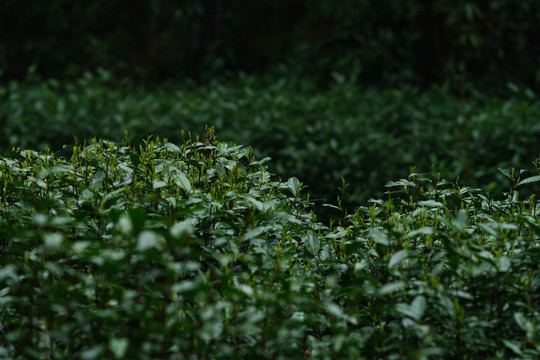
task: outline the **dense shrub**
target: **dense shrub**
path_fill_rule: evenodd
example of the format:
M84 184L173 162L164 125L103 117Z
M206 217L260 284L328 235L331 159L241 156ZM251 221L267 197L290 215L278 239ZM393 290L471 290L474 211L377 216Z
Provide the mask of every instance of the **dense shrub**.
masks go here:
M303 250L297 246L314 225L309 226L304 202L297 201L301 185L295 177L284 184L272 180L259 161L254 161L249 148L223 146L200 149L204 144L187 142L181 145L135 138L121 145L105 141L95 141L87 147L68 147L64 158L45 152L23 151L1 161L3 190L1 196L2 270L0 274L2 293L2 356L26 358L48 356L55 358L190 358L192 353L202 357L230 357L233 352L240 356L303 353L303 321L290 317L297 303L307 307L311 300L301 297L300 278L289 278L290 264Z
M505 98L488 97L477 92L466 98L455 97L439 87L426 92L410 88L382 90L363 89L339 74L327 88L321 89L308 79L291 77L254 77L242 75L228 81L216 81L206 86L173 83L153 88L138 87L128 80L117 81L102 69L98 75L88 74L74 82L40 81L12 82L0 88L0 124L4 132L0 137L4 153L12 146L59 149L64 144L73 143L73 134L82 139L97 136L119 141L125 129L142 136L154 133L178 142L180 127L198 134L206 124L214 125L221 139L254 146L257 157L272 157L271 170L285 178L296 176L308 185L314 199L335 200L342 175L351 183L349 200L353 205L384 194L384 182L406 176L413 165L421 172L439 171L454 180L458 175L472 186L492 187L491 191L499 191L503 180L496 168L528 167L531 159L539 155L540 126L535 114L540 113L540 103L533 92L511 85Z
M187 139L179 144L135 137L120 144L96 139L86 146L69 146L54 155L49 151L18 150L0 159L0 232L2 236L0 263L0 355L6 358L136 358L143 359L256 358L447 358L534 358L540 355L538 302L540 298L540 227L536 196L520 199L519 189L533 187L540 181L539 160L533 174L502 171L513 183L504 200L494 199L475 189L417 173L388 184L389 200L379 200L348 215L342 207L342 217L328 227L316 222L309 203L301 197L302 184L294 177L285 182L276 181L265 168L266 159L257 161L249 148L216 142L211 128L204 143Z

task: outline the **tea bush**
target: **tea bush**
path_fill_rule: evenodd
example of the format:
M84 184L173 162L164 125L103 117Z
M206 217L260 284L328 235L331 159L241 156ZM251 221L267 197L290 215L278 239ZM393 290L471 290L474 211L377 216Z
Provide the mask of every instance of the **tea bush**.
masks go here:
M250 148L218 142L211 127L204 142L187 135L177 144L154 138L126 137L122 143L94 139L87 144L68 146L55 153L16 149L0 160L0 265L0 356L7 358L97 358L182 359L227 358L394 358L534 358L540 356L540 313L540 225L537 206L540 158L533 173L500 170L511 182L511 190L502 198L493 198L479 190L418 173L387 184L388 197L350 213L343 207L337 208L342 216L326 225L319 223L309 197L303 197L303 184L293 176L285 182L276 180L266 169L268 159L256 160ZM520 189L532 188L537 194L521 199ZM343 182L341 199L347 195L347 184Z
M0 146L5 154L12 145L43 150L47 145L55 151L73 142L73 133L80 138L102 137L121 142L123 128L144 137L149 133L179 141L179 127L199 134L205 124L214 124L221 140L254 146L257 158L271 157L270 170L286 178L296 176L308 186L314 199L320 203L335 200L340 177L345 177L350 183L350 206L364 204L371 197L382 197L386 181L407 176L412 165L422 172L430 172L433 165L448 178L454 179L459 175L471 186L489 188L500 192L503 179L496 169L513 167L526 168L539 153L540 126L535 115L540 112L540 103L533 92L510 84L507 98L490 98L477 92L461 99L440 88L421 92L413 88L382 90L365 89L353 83L348 77L334 74L335 80L325 88L319 88L311 80L299 77L285 69L280 73L256 77L243 75L202 85L173 83L152 88L140 87L128 80L117 80L104 70L72 81L41 80L32 72L26 82L12 82L0 87L0 125L4 132L0 137Z

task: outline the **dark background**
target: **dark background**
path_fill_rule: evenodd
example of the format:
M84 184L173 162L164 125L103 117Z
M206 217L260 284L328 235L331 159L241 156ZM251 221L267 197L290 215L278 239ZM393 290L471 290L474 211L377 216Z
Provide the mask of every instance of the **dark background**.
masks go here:
M33 64L41 76L58 78L78 76L85 71L103 67L118 76L126 76L147 83L190 78L201 81L241 70L250 73L266 70L277 65L287 65L289 69L315 77L323 85L333 71L356 77L360 83L381 86L409 83L421 86L450 82L454 91L463 91L470 84L494 91L510 81L536 88L540 81L540 2L533 0L486 0L482 1L436 0L295 0L269 0L247 1L239 0L163 1L133 0L127 1L83 0L20 1L5 0L0 3L0 66L3 80L23 78Z

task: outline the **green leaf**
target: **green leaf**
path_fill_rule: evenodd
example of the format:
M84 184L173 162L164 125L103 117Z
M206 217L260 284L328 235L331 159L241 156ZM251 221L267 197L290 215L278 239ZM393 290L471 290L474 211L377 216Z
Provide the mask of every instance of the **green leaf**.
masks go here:
M99 358L101 354L103 351L103 346L101 345L97 345L87 349L83 350L80 355L83 360L91 360Z
M511 180L513 180L513 177L511 172L507 170L502 168L498 168L498 171L506 177Z
M181 152L180 148L176 145L172 143L168 142L166 144L165 142L164 148L168 151L172 153L179 153Z
M512 315L514 315L514 319L521 329L527 333L528 334L534 332L534 327L531 321L525 317L523 313L519 312L516 312Z
M410 317L417 321L421 320L425 311L426 307L426 300L424 296L418 295L413 301L410 305L405 303L400 303L396 305L396 310L400 312L405 315Z
M321 206L331 208L336 210L341 211L342 209L335 205L331 204L324 204Z
M521 343L517 341L512 341L503 339L503 342L505 346L511 350L516 354L520 356L524 355L523 354L523 352L521 348Z
M4 282L6 279L10 279L13 283L18 281L18 277L16 271L17 270L14 264L9 264L0 268L0 282Z
M375 228L371 228L369 231L369 235L371 238L375 243L387 246L390 245L390 241L387 234L381 229Z
M521 92L519 86L512 82L507 82L507 84L506 84L508 88L509 89L514 92L517 93ZM467 6L466 9L468 8Z
M392 268L394 266L398 264L408 257L408 251L406 250L400 250L392 255L388 264L388 268Z
M139 235L137 239L137 243L136 248L139 251L143 252L153 248L160 250L162 245L162 240L160 236L156 233L148 230L143 230Z
M310 229L307 233L307 241L309 246L310 252L314 255L312 256L317 256L320 250L321 244L319 237L311 230Z
M53 248L58 249L61 247L63 240L63 233L59 233L55 232L57 233L47 233L43 234L43 238L45 246L49 248Z
M172 177L175 184L188 193L190 193L192 189L191 183L186 174L179 170L175 171L174 170Z
M508 272L511 268L511 262L509 258L505 256L500 256L502 257L497 258L496 262L498 271L503 272Z
M153 188L153 189L157 189L162 188L168 185L167 184L165 181L159 180L154 180L152 184Z
M82 255L85 251L91 244L91 242L89 241L77 241L72 244L72 250L75 254L80 255Z
M364 258L363 260L354 264L354 270L355 272L360 271L368 267L369 265L369 264Z
M429 235L433 234L433 228L428 226L426 226L412 231L407 234L404 238L405 239L409 239L413 238L418 235Z
M491 224L478 223L477 226L488 234L492 236L497 236L497 231L493 228Z
M237 287L236 288L247 296L249 297L253 297L254 293L255 293L253 288L250 286L243 284L239 284L235 286Z
M128 348L129 342L130 341L126 338L111 338L109 342L109 347L116 359L120 359L124 358L125 355Z
M252 196L248 194L241 195L241 197L252 207L258 210L259 211L264 211L264 203L258 200Z
M201 285L200 281L192 280L186 280L172 285L171 290L174 294L175 293L181 294L186 292L190 292L197 289Z
M103 181L106 177L106 176L105 172L101 169L100 169L94 174L91 185L94 190L99 189L100 189Z
M287 183L288 187L294 196L298 196L301 186L301 184L299 180L295 177L292 177L288 179Z
M405 285L406 284L402 281L399 281L387 284L386 284L380 287L379 290L379 294L381 295L385 295L404 289Z
M249 164L251 168L252 167L257 167L263 165L268 162L272 160L271 159L270 157L266 157L262 159L261 160L253 161Z
M193 233L196 220L191 218L175 223L170 229L170 234L177 239L186 236L191 236Z
M351 316L348 316L339 305L333 302L329 301L328 301L324 303L324 307L328 312L330 314L338 318L344 319L354 325L358 324L357 323L357 319Z
M272 225L268 225L266 226L258 226L254 228L247 231L242 237L243 240L248 240L257 238L260 234L266 233L271 229L274 227Z
M454 221L452 222L455 227L455 229L464 233L468 218L467 213L463 210L459 210L455 216Z
M540 175L536 175L525 179L519 182L516 187L527 184L538 182L540 181Z
M415 186L415 183L409 180L403 179L396 181L390 181L384 186L386 187L390 187Z
M424 201L420 201L419 200L418 205L429 208L444 208L444 205L441 203L437 201L431 200L428 200Z
M416 297L415 298L411 304L410 308L412 317L417 321L421 319L425 311L426 307L426 300L424 296L420 295Z

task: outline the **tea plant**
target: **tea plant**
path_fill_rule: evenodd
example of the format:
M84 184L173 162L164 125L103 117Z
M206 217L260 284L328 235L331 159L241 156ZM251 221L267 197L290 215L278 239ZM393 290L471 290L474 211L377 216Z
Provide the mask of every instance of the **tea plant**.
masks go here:
M9 156L0 159L0 336L0 356L7 358L158 359L254 358L392 358L536 358L540 352L538 303L540 299L540 223L538 219L537 194L520 200L519 189L538 185L540 175L503 171L512 181L511 190L504 199L496 199L476 189L417 173L388 184L388 198L357 209L346 209L339 200L341 217L327 225L319 224L313 205L302 193L304 185L295 177L279 182L265 169L269 159L256 160L250 148L218 142L211 127L204 141L182 132L183 140L177 144L155 138L126 137L121 143L95 139L54 152L14 149ZM342 181L342 196L347 196L347 183Z
M397 358L536 358L540 352L538 302L540 298L540 224L537 205L538 191L528 199L520 200L517 188L540 183L540 175L514 180L513 189L504 200L496 200L476 189L413 172L407 179L389 183L388 201L374 200L372 207L361 207L347 219L346 226L339 226L324 234L328 254L332 254L335 298L344 313L361 320L363 326L345 332L344 343L364 343L362 354L368 357Z
M1 198L2 268L0 275L2 294L2 354L9 357L156 358L213 357L230 357L232 353L271 356L275 354L302 354L304 324L291 316L298 304L306 305L310 301L302 296L302 273L291 277L293 259L303 252L297 246L314 225L305 209L308 204L297 197L302 186L295 177L284 183L274 181L262 166L268 159L255 161L249 148L216 143L211 132L205 144L187 139L181 146L159 140L135 138L120 144L95 139L87 146L70 147L59 153L27 151L15 151L1 162L2 186Z
M215 125L221 140L253 146L257 158L271 157L270 170L285 178L298 177L308 186L312 199L320 205L335 200L342 175L350 182L348 206L353 207L363 204L371 197L383 197L385 182L407 176L409 167L413 165L423 172L429 172L433 163L447 179L454 179L459 175L471 186L501 191L504 178L496 170L500 167L526 168L533 157L538 156L539 123L534 115L540 111L540 103L535 92L512 85L502 97L491 97L480 91L473 91L462 99L443 88L433 88L423 91L410 87L394 89L368 89L355 83L353 77L337 74L322 87L312 80L286 70L254 76L239 74L228 79L218 77L208 84L172 83L152 87L137 85L128 79L116 79L105 70L99 69L96 74L88 73L74 80L34 79L35 73L27 80L0 84L0 153L7 154L12 146L42 150L47 146L56 151L66 144L72 144L74 134L83 139L99 137L121 142L123 128L144 137L149 132L179 143L179 128L199 133L207 123ZM340 215L326 209L325 218Z

